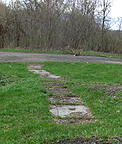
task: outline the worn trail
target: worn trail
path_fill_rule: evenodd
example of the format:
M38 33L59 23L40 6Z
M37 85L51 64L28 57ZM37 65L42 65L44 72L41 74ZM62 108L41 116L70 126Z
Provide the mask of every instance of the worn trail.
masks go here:
M35 73L40 75L40 77L45 77L48 79L46 80L45 80L43 84L46 89L49 96L48 98L51 103L49 109L50 113L55 117L54 119L55 123L60 124L70 124L81 123L85 123L94 122L95 121L94 117L91 113L88 107L83 105L82 106L82 102L80 98L76 96L71 92L67 89L65 80L62 77L54 75L44 70L42 70L42 65L28 65L28 71Z

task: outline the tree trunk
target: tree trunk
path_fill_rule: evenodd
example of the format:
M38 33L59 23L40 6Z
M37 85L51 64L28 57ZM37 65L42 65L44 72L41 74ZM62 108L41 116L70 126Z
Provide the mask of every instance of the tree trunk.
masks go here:
M2 25L0 25L0 48L4 48L4 34Z

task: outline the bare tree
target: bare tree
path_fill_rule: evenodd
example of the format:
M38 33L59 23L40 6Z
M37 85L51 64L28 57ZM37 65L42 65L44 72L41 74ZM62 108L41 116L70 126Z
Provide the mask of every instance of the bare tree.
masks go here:
M102 8L102 28L101 41L101 47L102 51L106 51L106 43L105 40L106 42L105 38L106 39L105 35L106 31L106 25L105 24L107 21L108 14L110 13L111 7L111 0L102 0L101 4Z
M6 5L4 3L0 2L0 48L3 48L4 46L4 28L6 21L7 17L6 16Z
M111 0L64 0L25 0L21 1L17 0L12 2L8 5L3 4L0 3L0 42L1 47L3 47L3 44L8 47L20 47L29 49L48 50L56 50L73 49L73 51L82 50L106 51L107 52L112 51L116 52L115 47L114 41L116 41L116 45L118 42L118 35L115 40L114 35L114 33L107 27L108 17L110 11L111 5ZM101 2L101 10L99 14L100 21L97 16L97 12L100 8L98 2ZM120 40L121 43L121 37ZM1 9L2 6L2 11ZM121 35L121 30L120 33Z

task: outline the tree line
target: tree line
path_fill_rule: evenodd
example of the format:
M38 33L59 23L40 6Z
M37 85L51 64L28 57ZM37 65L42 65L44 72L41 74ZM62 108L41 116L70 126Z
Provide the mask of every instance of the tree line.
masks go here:
M29 49L40 50L74 50L78 49L85 50L90 51L88 50L107 52L118 53L122 53L121 49L122 45L121 46L122 41L121 30L115 31L110 30L108 15L110 11L111 7L111 0L15 0L17 1L12 1L8 4L6 3L0 2L0 48L7 47L17 47Z

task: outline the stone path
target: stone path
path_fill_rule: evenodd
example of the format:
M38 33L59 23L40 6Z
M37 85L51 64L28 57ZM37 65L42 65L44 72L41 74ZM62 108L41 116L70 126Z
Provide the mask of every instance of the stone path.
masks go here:
M49 97L48 98L51 104L50 103L49 109L50 113L54 116L54 119L55 123L60 124L67 124L84 123L93 122L95 121L94 117L91 113L88 107L83 105L81 99L73 94L72 92L68 91L66 84L66 83L62 77L54 75L44 70L42 70L43 65L39 65L30 64L32 65L28 65L28 71L29 71L35 74L39 74L41 78L42 77L46 77L47 79L44 81L43 86L44 86L46 90L49 95Z

